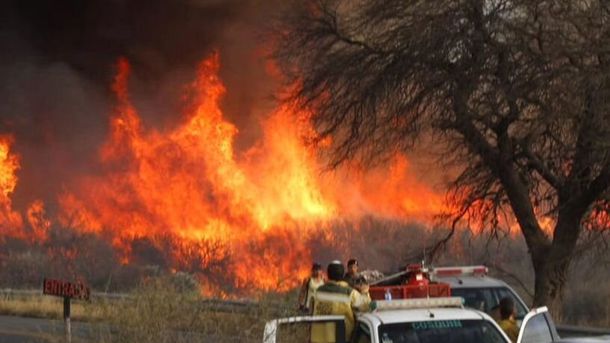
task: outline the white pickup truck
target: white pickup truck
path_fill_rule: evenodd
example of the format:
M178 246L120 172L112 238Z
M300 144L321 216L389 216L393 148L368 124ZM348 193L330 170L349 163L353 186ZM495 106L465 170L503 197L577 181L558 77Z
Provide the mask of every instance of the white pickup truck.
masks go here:
M459 297L448 297L444 298L427 298L375 301L375 311L358 314L353 334L349 343L405 343L409 342L422 343L444 342L451 343L511 343L511 341L491 317L484 312L463 306L463 299ZM309 342L308 327L313 323L335 323L336 343L346 343L344 329L344 318L340 316L300 316L273 320L267 323L264 332L263 343ZM523 319L517 343L531 343L558 342L559 338L552 320L546 308L542 307L529 312ZM296 326L302 327L300 336L292 333ZM283 336L284 340L279 339Z
M425 270L429 277L430 281L449 285L451 296L463 297L465 307L470 307L491 314L502 298L507 297L511 298L514 302L516 313L516 318L520 324L524 317L529 311L528 306L510 286L501 280L488 276L488 267L481 265L472 266L430 267ZM371 286L383 286L403 284L405 275L407 275L408 271L403 271L372 283Z
M529 311L529 309L525 302L508 284L501 280L488 276L488 267L480 265L473 266L439 267L431 268L429 273L432 281L441 282L451 285L451 296L458 296L464 299L466 307L471 307L485 312L489 314L499 303L502 298L507 297L511 298L514 302L516 314L516 319L520 323Z

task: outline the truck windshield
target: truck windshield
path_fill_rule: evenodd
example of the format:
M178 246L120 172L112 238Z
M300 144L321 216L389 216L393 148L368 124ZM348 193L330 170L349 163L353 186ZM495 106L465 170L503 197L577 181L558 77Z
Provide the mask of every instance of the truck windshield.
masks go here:
M497 287L493 288L453 288L451 291L451 295L461 297L465 300L465 306L486 312L494 317L499 316L499 313L495 315L494 311L502 298L509 297L514 301L516 312L516 319L522 319L526 315L528 311L514 293L507 288L503 287Z
M384 324L379 326L379 335L381 343L464 343L474 342L483 343L508 343L498 330L491 323L481 320L435 320L430 321L407 323Z

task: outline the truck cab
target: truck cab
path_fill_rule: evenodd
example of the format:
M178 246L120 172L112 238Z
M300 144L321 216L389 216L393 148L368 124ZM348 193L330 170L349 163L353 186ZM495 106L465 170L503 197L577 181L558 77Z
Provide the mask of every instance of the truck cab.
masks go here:
M504 296L513 298L518 314L522 314L519 323L519 334L516 343L587 342L608 342L607 338L602 338L592 341L586 338L560 339L555 325L546 307L537 308L528 312L526 305L507 284L487 276L487 268L482 266L426 268L422 265L415 264L407 266L404 271L381 280L370 287L371 303L371 311L362 313L356 312L356 321L353 332L347 333L345 329L345 318L340 316L305 316L277 319L267 323L262 343L310 342L310 325L324 324L334 330L335 343L428 343L439 342L462 343L470 342L487 343L511 343L511 341L492 317L493 308ZM281 330L290 329L282 335L287 339L279 339ZM293 329L300 325L300 330Z
M488 268L481 265L476 266L436 267L430 268L429 276L432 281L447 284L450 286L452 296L463 297L465 306L485 312L493 316L494 310L502 298L507 297L511 298L515 304L516 318L519 323L523 320L529 309L525 302L519 296L509 285L499 279L493 278L488 275Z
M435 298L430 307L426 307L427 298L415 304L409 300L392 300L379 305L381 310L359 315L351 343L375 343L380 342L389 343L418 342L422 343L435 342L452 342L459 343L474 342L505 343L510 341L494 321L487 315L479 311L462 307L460 298Z

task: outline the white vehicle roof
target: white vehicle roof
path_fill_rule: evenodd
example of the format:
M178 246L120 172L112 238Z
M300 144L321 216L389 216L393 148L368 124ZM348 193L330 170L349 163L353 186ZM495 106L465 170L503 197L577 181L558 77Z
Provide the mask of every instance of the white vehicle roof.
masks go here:
M505 287L509 287L506 283L500 280L487 276L477 276L466 275L462 276L435 276L434 280L450 284L450 288L484 288Z
M405 323L426 321L447 320L486 320L493 321L490 317L476 310L465 308L433 308L429 309L406 309L377 311L358 315L363 320L368 321L376 326L376 325L397 323ZM430 316L432 312L433 317Z
M372 335L378 339L377 327L386 324L393 324L436 321L469 320L486 322L495 327L498 333L503 337L506 343L511 341L493 319L488 315L482 312L468 308L453 307L449 308L443 307L433 307L429 309L404 309L377 311L370 313L359 314L357 318L360 322L368 323L369 327L373 329Z

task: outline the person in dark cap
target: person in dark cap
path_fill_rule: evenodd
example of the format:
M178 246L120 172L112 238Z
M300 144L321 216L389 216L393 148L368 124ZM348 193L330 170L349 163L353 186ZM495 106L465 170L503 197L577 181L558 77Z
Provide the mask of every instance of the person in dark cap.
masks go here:
M313 309L313 297L318 287L319 287L325 283L324 277L322 271L322 266L318 263L313 262L311 271L311 275L303 280L303 281L299 295L299 311L304 313L311 314Z
M328 281L317 289L314 298L314 315L341 315L345 317L345 338L349 342L355 323L354 311L364 311L368 310L371 299L368 293L368 285L360 292L349 286L344 280L344 265L339 261L333 261L328 265L327 270ZM336 342L334 323L329 323L312 324L311 331L311 343L325 343Z
M519 332L519 328L516 322L515 317L515 309L513 300L509 297L505 297L500 300L499 305L500 319L498 322L498 324L511 340L512 342L516 342L518 337Z
M358 272L358 262L356 259L352 258L352 259L348 260L347 267L347 271L344 276L344 280L353 288L357 288L357 286L361 283L360 280L360 276Z

